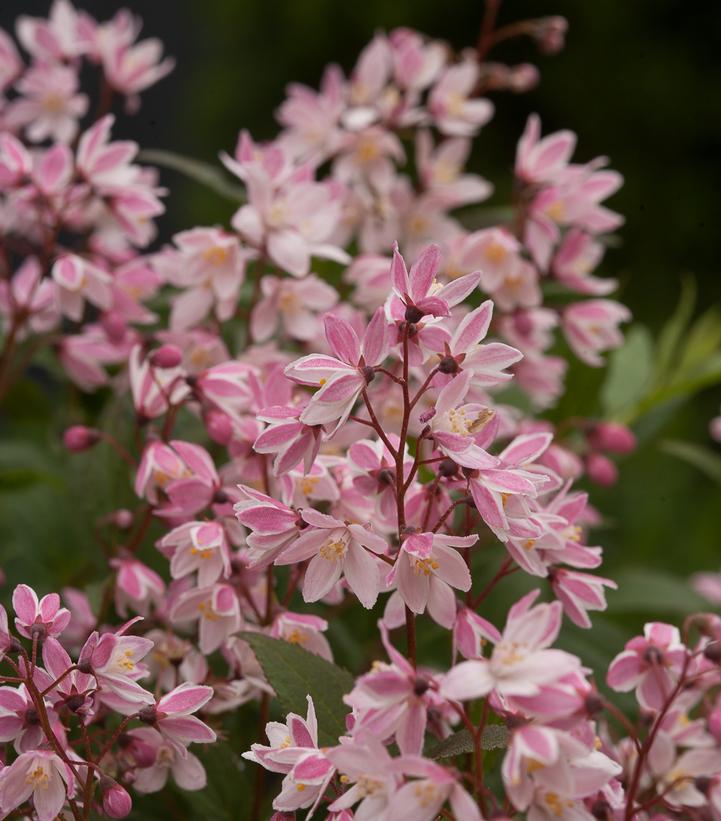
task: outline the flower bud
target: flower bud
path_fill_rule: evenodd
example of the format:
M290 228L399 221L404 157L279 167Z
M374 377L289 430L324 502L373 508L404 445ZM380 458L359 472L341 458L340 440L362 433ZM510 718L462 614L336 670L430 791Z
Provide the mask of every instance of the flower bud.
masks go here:
M514 93L525 93L531 90L537 86L540 80L540 73L536 66L529 63L523 63L511 68L508 78L508 88Z
M151 365L157 368L166 369L178 367L181 363L183 359L183 354L181 350L178 346L170 344L165 344L151 353L149 359Z
M568 28L568 22L563 16L551 16L537 20L533 32L533 36L537 43L540 50L543 54L552 55L561 51L565 44L565 35Z
M232 421L228 415L221 411L216 409L210 409L204 415L203 420L208 434L213 441L222 446L227 446L233 438L233 426Z
M599 453L594 452L587 456L585 465L587 474L590 480L596 484L603 486L611 486L616 483L618 476L618 471L614 463L605 456Z
M102 316L100 323L106 335L111 342L118 343L124 339L127 329L127 325L123 317L119 312L111 311Z
M134 522L134 517L131 511L126 509L119 509L112 514L112 522L117 528L125 530L130 528Z
M63 433L63 442L65 446L70 452L77 453L82 452L91 448L100 440L100 431L85 426L77 425L69 428Z
M132 800L128 792L121 785L109 778L103 777L101 780L101 788L103 791L103 796L102 800L105 813L112 818L118 819L127 817L132 809Z
M597 450L620 454L626 454L632 452L636 446L636 438L632 431L624 425L612 422L599 422L593 429L588 437L592 447Z

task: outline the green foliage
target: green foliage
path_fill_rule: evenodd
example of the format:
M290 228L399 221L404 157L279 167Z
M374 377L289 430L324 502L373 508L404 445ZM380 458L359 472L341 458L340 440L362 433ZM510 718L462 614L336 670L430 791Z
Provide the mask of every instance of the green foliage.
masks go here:
M307 695L313 698L318 724L319 745L336 744L339 736L346 733L345 718L350 709L343 703L343 696L352 690L354 683L353 677L347 671L300 647L278 639L273 639L261 634L246 632L241 635L251 647L269 682L275 691L284 712L293 712L305 716L307 708Z
M166 150L156 149L144 149L138 154L141 161L167 168L178 172L224 198L238 204L246 201L245 189L240 185L231 182L218 165L213 165Z
M430 750L427 756L437 759L453 757L474 751L474 745L470 732L467 728L463 728L445 739ZM492 724L485 727L481 735L481 748L486 751L506 748L508 744L509 733L505 725L499 724Z

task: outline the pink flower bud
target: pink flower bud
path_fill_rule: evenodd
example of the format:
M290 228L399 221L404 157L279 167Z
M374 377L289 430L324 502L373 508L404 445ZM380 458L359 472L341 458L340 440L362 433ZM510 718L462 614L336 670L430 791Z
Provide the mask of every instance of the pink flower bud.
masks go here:
M621 454L626 454L632 452L636 446L636 438L632 431L624 425L612 422L600 422L593 429L589 436L589 441L594 449Z
M63 435L63 442L65 446L70 452L77 453L82 452L91 448L100 440L100 432L92 428L78 425L68 428Z
M112 514L112 522L117 527L124 530L129 528L132 526L134 518L132 512L126 509L119 509Z
M103 778L101 782L101 788L104 790L103 795L103 808L105 812L109 817L117 819L124 818L129 815L132 809L132 800L128 792L116 782L108 778Z
M510 90L515 93L525 93L531 90L537 86L540 80L540 73L536 66L528 63L524 63L511 68L508 79L508 85Z
M204 423L209 436L215 442L223 446L227 446L233 438L233 428L232 421L228 415L217 409L210 409L204 416Z
M568 22L563 16L552 16L537 20L533 35L538 45L541 52L548 55L556 54L562 50L565 44L565 35L568 28Z
M177 367L182 363L183 356L181 349L173 344L166 344L151 353L149 358L150 362L154 367L161 368L173 368Z
M102 327L110 341L116 343L120 342L124 339L127 329L127 325L125 320L122 315L114 311L110 311L102 316L101 321Z
M593 452L586 457L586 471L589 478L593 483L603 486L611 486L616 483L618 476L618 470L612 461L605 456L599 453Z

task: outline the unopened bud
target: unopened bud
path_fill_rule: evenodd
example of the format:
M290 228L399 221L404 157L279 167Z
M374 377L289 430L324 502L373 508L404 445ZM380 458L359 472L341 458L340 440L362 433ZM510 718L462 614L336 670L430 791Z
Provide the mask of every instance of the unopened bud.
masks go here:
M586 471L590 480L596 484L603 486L611 486L616 483L618 476L618 470L612 461L602 454L594 452L586 456Z
M568 27L568 22L563 16L550 16L536 21L533 34L541 52L548 55L556 54L562 50L565 44L565 37Z
M519 94L525 93L531 90L537 86L540 80L540 73L536 66L529 63L524 63L510 68L508 79L508 87L511 92Z
M134 519L132 512L126 509L119 509L112 514L112 520L114 525L118 528L124 530L128 529L132 526Z
M128 792L120 785L111 779L104 776L101 780L101 789L103 792L103 808L105 812L109 817L118 819L127 817L132 809L132 800Z
M174 368L179 366L183 359L183 354L180 348L171 344L165 344L151 353L149 357L149 361L154 367L164 369Z
M716 664L721 663L721 642L714 641L705 646L703 654L706 659Z
M221 411L216 409L210 409L204 415L203 419L208 434L213 441L222 446L227 446L233 438L233 426L232 421L228 415Z
M438 369L441 373L448 374L454 374L458 372L459 368L458 363L454 357L449 355L442 358L439 363Z
M64 445L70 452L77 453L82 452L91 448L100 440L100 431L85 426L77 425L66 429L63 435L63 441Z
M122 341L126 335L127 327L125 320L121 314L114 311L110 311L102 316L100 323L106 335L111 342L118 343Z
M599 422L592 430L588 437L591 445L595 450L606 451L619 454L626 454L632 452L636 447L636 438L632 431L624 425L612 422Z

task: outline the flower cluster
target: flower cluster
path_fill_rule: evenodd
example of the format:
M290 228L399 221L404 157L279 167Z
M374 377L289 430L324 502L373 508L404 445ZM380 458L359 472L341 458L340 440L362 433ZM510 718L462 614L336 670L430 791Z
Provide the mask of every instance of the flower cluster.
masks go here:
M603 204L622 183L603 158L573 163L576 136L566 130L542 136L540 119L531 114L517 146L509 218L496 223L478 206L494 191L490 182L465 168L475 138L494 116L490 94L527 91L537 80L536 68L488 62L488 49L512 35L530 35L546 54L561 49L566 21L550 17L483 31L477 50L460 53L406 28L375 36L348 77L331 65L317 90L293 84L278 110L279 136L263 145L244 132L222 162L242 183L245 199L228 226L193 227L157 249L154 220L163 210L157 170L135 164L139 145L111 137L115 101L137 110L139 94L173 67L156 40L136 42L140 24L124 11L103 24L57 0L48 19L20 18L16 31L28 64L7 34L0 35L0 398L37 347L53 346L60 372L83 391L113 393L134 419L132 442L79 421L64 434L66 449L77 454L102 444L116 450L137 498L135 510L110 510L95 526L114 535L100 611L80 589L38 598L25 584L14 591L15 637L0 616L0 648L9 671L0 690L0 739L12 744L0 770L0 811L86 819L96 811L118 819L131 811L131 794L161 791L170 776L186 792L203 788L207 774L188 744L215 742L213 726L249 702L266 717L276 685L250 647L260 634L332 661L327 618L355 606L375 611L387 661L374 663L345 695L346 732L323 746L311 693L305 718L294 713L267 725L268 745L254 743L244 757L283 778L273 804L277 819L322 806L332 819L478 819L526 812L528 819L644 818L707 809L721 817L718 619L708 616L687 624L683 637L670 625L652 624L610 665L608 685L618 691L635 690L642 713L637 727L603 697L579 657L554 646L565 619L587 629L616 583L596 573L603 555L588 533L601 519L575 481L612 484L618 471L611 457L634 450L634 434L616 421L571 418L554 425L539 415L562 396L568 354L595 368L621 341L628 308L608 298L616 282L596 275L606 243L623 219ZM509 607L503 631L482 615L485 599L516 571L543 585ZM447 638L450 662L443 670L418 662L416 628ZM469 771L427 751L460 732L474 761ZM97 67L102 81L96 116L78 82L84 63ZM489 730L505 749L499 778L490 779L483 762ZM405 653L397 650L396 630L405 631Z

